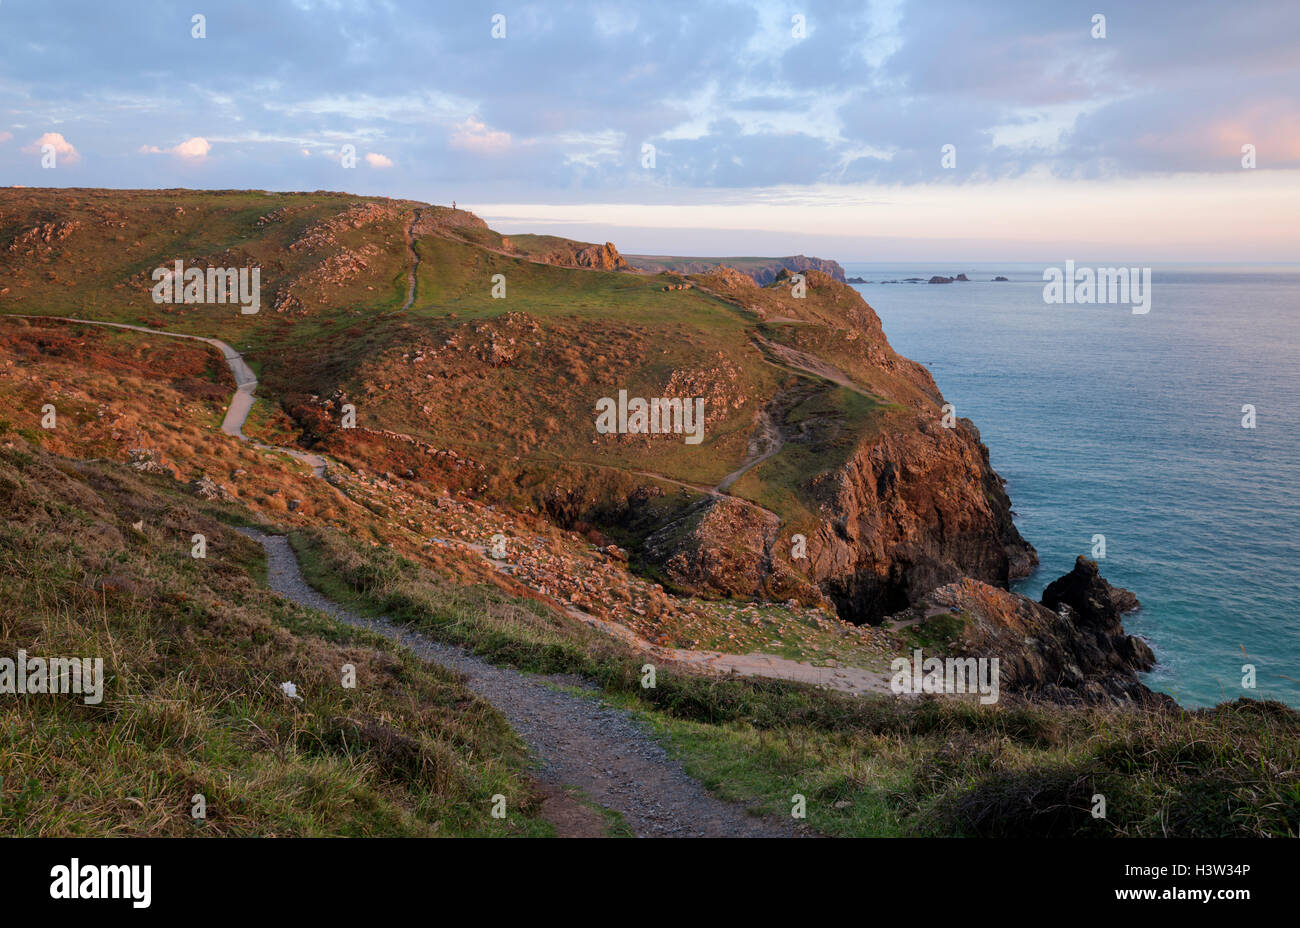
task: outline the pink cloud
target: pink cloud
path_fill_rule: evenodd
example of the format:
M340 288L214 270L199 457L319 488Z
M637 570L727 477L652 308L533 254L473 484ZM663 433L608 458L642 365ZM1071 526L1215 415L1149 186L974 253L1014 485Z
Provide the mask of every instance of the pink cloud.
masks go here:
M452 147L485 154L498 153L510 147L512 138L508 132L490 129L482 122L471 117L456 127L450 141Z
M211 150L211 146L205 138L199 137L193 137L177 145L172 151L177 156L185 159L198 160L204 159Z
M365 161L373 167L380 168L388 168L393 166L394 162L384 155L377 153L367 153L365 156Z
M72 144L67 141L60 133L51 133L47 132L28 146L22 149L25 153L34 154L41 154L43 146L52 145L58 158L67 163L75 163L80 159L80 155Z
M184 160L193 161L200 161L206 158L211 149L210 143L204 137L193 137L170 148L164 149L151 145L142 145L137 152L144 154L171 154Z

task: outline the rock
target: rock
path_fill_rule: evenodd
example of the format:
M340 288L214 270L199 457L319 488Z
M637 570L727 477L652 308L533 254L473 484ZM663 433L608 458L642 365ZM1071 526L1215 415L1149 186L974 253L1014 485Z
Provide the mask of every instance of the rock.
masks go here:
M157 450L142 448L128 449L128 464L137 471L142 473L175 476L173 470L164 463L160 454Z
M534 260L557 266L584 268L612 271L631 271L631 267L611 241L601 245L554 237L517 236L513 240L507 237L502 240L506 251L520 251ZM532 238L537 238L542 247L533 248Z
M1010 280L1004 276L995 276L992 280L995 282L1007 282Z
M955 278L936 275L929 279L928 283L933 284L948 284L953 282Z
M965 273L958 273L954 279L954 280L962 282L969 282L969 279Z
M938 614L958 616L961 627L949 650L959 656L998 658L1000 686L1005 692L1061 704L1173 707L1177 704L1166 695L1154 693L1139 681L1138 673L1155 665L1149 648L1139 639L1125 634L1115 613L1113 623L1101 628L1088 622L1065 601L1057 612L1024 596L967 578L934 590L904 615L913 617Z
M290 512L298 511L302 504L302 500L298 499L290 499L287 505Z
M205 474L190 483L191 490L195 495L203 499L229 501L233 500L233 496L216 482Z
M661 565L675 586L681 589L783 601L792 597L807 603L821 605L825 600L819 590L795 574L785 561L766 556L777 538L780 522L774 514L729 496L704 499L679 521L670 523L647 538L645 552L650 560Z
M835 603L841 618L857 623L876 623L885 615L903 608L938 587L968 576L1002 588L1034 568L1038 555L1016 530L1002 480L989 465L988 452L973 425L963 418L958 429L926 428L923 423L879 436L861 446L837 473L819 479L826 493L828 516L808 539L807 573Z
M1098 564L1080 555L1071 571L1049 584L1042 595L1041 602L1050 609L1058 610L1063 603L1068 605L1085 621L1100 627L1118 624L1120 615L1140 608L1140 604L1135 594L1127 590L1113 586L1100 576Z

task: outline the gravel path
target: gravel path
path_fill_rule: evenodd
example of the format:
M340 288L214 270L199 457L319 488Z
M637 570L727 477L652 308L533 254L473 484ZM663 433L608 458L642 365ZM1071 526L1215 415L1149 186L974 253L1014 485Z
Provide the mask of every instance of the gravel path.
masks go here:
M557 691L540 678L488 663L460 648L432 640L388 620L364 618L324 597L306 583L287 538L240 528L240 532L261 543L267 552L270 587L288 600L327 613L343 623L375 631L411 649L418 657L464 673L469 686L502 713L531 749L540 764L539 777L546 785L579 787L596 803L619 812L636 836L688 837L697 836L794 837L794 825L759 817L713 797L675 762L634 717L594 699Z

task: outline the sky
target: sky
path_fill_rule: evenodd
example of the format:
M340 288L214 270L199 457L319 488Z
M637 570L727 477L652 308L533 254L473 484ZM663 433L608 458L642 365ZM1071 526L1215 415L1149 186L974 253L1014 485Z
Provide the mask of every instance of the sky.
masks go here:
M472 208L503 233L531 231L616 243L626 253L725 255L811 254L846 261L943 261L1300 262L1300 6L1298 2L885 0L881 2L676 2L258 0L227 2L0 0L0 185L76 187L343 190Z

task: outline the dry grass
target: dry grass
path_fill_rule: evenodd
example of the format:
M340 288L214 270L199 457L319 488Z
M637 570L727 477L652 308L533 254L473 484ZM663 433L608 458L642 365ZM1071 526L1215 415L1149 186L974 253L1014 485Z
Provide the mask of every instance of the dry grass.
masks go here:
M0 695L0 827L9 835L495 835L548 833L525 769L524 749L505 721L450 674L429 666L378 638L285 603L260 587L261 550L227 525L237 510L184 497L166 477L143 477L107 464L77 465L44 453L11 434L0 437L0 498L11 517L0 531L0 564L6 591L0 602L0 654L102 657L106 678L103 703L87 706L77 695ZM503 822L490 818L490 799L495 793L506 794L511 815ZM207 559L189 557L193 532L207 535ZM207 819L191 818L193 795L206 796ZM291 701L280 690L281 681L295 682L303 701ZM355 666L357 687L342 686L343 665Z

